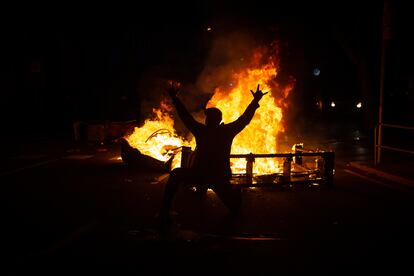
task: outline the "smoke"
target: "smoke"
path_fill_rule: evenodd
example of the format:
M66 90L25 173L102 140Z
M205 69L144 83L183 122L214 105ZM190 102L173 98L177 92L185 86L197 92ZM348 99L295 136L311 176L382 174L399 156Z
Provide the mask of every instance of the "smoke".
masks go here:
M142 74L138 82L137 86L141 99L141 123L146 119L152 117L152 110L159 107L162 100L168 98L165 91L167 85L167 81L172 79L181 82L182 87L179 93L180 97L187 108L199 121L203 121L204 117L203 110L217 87L230 87L233 85L232 78L233 74L244 67L248 65L253 50L255 46L254 39L250 34L239 32L233 32L222 34L214 38L201 70L192 80L186 81L189 77L184 73L182 68L172 68L171 65L160 65L149 68L146 72ZM175 66L180 66L192 71L187 64L183 63ZM177 122L179 129L181 122ZM173 110L172 110L173 117L175 115Z
M211 50L206 61L206 65L197 79L196 86L202 91L206 93L211 93L218 87L227 87L232 85L232 76L235 72L244 67L248 64L254 46L253 37L246 33L234 32L219 37L213 41Z
M280 62L284 44L279 43L274 37L270 40L260 39L257 33L250 30L238 31L227 31L215 34L210 43L210 47L203 64L193 78L189 78L183 74L183 67L190 71L192 68L185 63L173 65L181 68L173 68L169 65L154 67L147 71L142 77L138 86L142 96L141 101L141 110L142 120L151 117L153 109L159 107L162 100L167 98L165 90L168 80L172 79L182 82L182 87L180 93L180 98L188 109L198 121L204 122L204 115L203 111L208 101L219 86L222 90L231 90L232 86L237 84L234 78L235 73L245 69L253 64L259 65L266 62L271 55L275 60L276 64ZM286 87L292 86L295 81L289 73L283 70L283 65L278 67L278 72L276 78L269 84L271 88L271 92L277 100L276 105L288 107L288 98ZM185 133L186 129L180 120L175 120L177 133ZM174 117L178 117L173 108L170 112ZM254 54L260 51L260 55ZM253 90L257 87L250 87Z

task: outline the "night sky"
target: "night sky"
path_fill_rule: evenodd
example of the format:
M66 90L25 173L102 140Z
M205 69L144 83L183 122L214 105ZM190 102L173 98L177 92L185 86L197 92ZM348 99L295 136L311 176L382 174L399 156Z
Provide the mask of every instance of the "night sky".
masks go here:
M13 7L5 11L8 15L5 25L3 59L7 73L2 92L3 128L13 137L27 131L34 135L43 135L61 136L70 135L75 120L110 120L115 121L142 120L141 102L150 96L149 86L158 84L153 80L174 78L192 84L203 69L214 39L235 31L249 33L258 45L268 43L274 39L281 40L283 47L281 66L285 74L294 76L297 82L292 99L299 112L294 117L313 111L316 99L344 99L355 98L367 102L367 127L374 123L377 116L381 38L382 3L361 5L360 1L335 1L330 4L322 4L320 0L304 4L299 1L286 1L280 2L254 1L250 3L239 3L235 1L200 1L189 4L184 3L138 2L127 7L117 4L92 6L63 4L59 6ZM400 3L391 6L392 36L387 54L387 95L389 104L405 103L407 111L413 103L412 41L408 36L412 25L412 16L406 6ZM413 119L402 108L389 118L406 122ZM321 75L316 77L312 73L314 68L320 68ZM213 27L209 33L206 27Z

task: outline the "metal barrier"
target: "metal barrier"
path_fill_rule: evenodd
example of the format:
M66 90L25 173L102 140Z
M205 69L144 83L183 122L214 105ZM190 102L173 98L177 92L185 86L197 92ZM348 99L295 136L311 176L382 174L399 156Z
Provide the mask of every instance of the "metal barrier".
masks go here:
M246 159L246 168L244 174L233 174L232 177L233 183L245 187L271 187L279 185L306 184L325 184L330 187L334 187L334 167L335 153L331 151L320 151L316 152L310 151L306 151L301 148L297 148L295 152L287 153L263 154L231 154L229 158L242 158ZM261 175L254 175L253 170L253 163L259 158L283 158L283 167L282 171L275 172L271 174ZM187 147L182 147L181 167L190 167L191 148ZM307 168L302 165L303 157L317 157L314 168ZM292 169L292 164L302 169L301 173L295 173Z
M414 130L414 127L396 125L379 123L375 128L374 131L374 164L376 165L380 163L381 161L381 150L384 149L401 152L412 154L414 154L414 151L393 147L388 146L384 146L382 143L382 135L383 127L394 128L399 129Z

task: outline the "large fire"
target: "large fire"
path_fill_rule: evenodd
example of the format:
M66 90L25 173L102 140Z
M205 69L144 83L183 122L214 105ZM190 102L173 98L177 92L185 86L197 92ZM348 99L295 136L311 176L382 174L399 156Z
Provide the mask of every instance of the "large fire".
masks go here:
M263 153L277 153L277 137L279 133L284 131L283 120L283 110L287 108L286 99L293 87L293 81L284 87L277 83L276 78L278 71L279 61L275 55L278 52L273 49L259 49L254 52L251 63L246 67L233 74L230 86L216 88L212 97L206 107L217 107L223 112L223 123L228 123L237 119L244 111L253 98L249 90L255 90L259 83L261 90L270 92L261 99L259 108L249 125L235 137L232 147L232 154ZM176 134L173 120L169 114L172 108L168 103L163 101L160 108L153 110L154 118L146 120L143 126L139 128L135 128L134 133L126 138L130 145L136 148L142 153L163 161L167 161L174 155L173 168L179 167L181 157L177 149L182 146L189 146L195 148L195 140L188 141ZM277 159L260 159L260 162L255 162L253 170L255 174L267 174L279 171ZM232 159L232 173L242 173L246 167L246 159Z

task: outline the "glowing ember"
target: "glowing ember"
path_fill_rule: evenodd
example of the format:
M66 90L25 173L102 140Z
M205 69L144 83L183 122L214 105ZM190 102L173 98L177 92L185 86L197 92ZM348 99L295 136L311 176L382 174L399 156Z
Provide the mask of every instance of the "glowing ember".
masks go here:
M277 153L277 137L279 133L284 131L283 120L283 110L287 108L286 99L293 87L294 81L284 87L278 84L275 79L278 73L278 60L276 59L277 49L261 49L254 52L251 64L247 67L234 73L229 86L216 88L213 95L206 107L217 107L223 112L223 123L229 123L237 119L244 111L253 98L250 91L255 89L258 83L263 91L271 91L260 101L260 106L251 122L234 140L232 148L232 154L263 153ZM154 109L155 118L147 120L142 128L136 128L133 134L126 138L130 145L138 149L142 153L166 162L171 156L178 152L177 148L184 146L190 146L194 149L195 141L188 142L184 138L177 136L174 127L174 122L168 113L172 108L162 101L160 109ZM261 158L260 161L255 162L253 170L255 174L265 174L279 171L277 159L267 159ZM232 173L244 173L246 166L246 159L232 159ZM174 159L173 168L178 167L181 156L177 154Z

